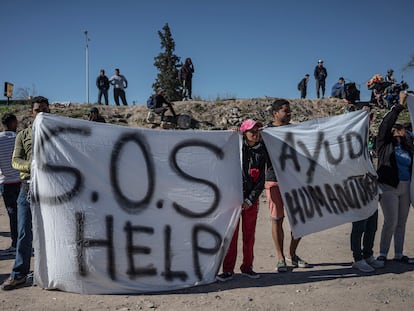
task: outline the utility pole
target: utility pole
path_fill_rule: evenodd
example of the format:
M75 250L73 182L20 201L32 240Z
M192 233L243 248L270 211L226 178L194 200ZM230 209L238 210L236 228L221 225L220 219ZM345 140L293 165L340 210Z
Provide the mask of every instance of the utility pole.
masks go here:
M86 30L84 31L86 42L86 100L88 105L89 103L89 65L88 48L88 42L90 41L88 37L88 31Z

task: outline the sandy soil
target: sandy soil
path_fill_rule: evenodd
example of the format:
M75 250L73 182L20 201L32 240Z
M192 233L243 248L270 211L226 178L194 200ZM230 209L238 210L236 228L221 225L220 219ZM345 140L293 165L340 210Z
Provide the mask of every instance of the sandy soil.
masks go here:
M25 287L12 291L0 291L0 310L148 310L321 310L414 310L414 265L401 264L389 261L384 269L380 269L371 274L361 273L351 268L352 258L349 246L350 223L332 229L305 237L299 247L298 254L314 265L308 269L295 269L281 275L274 271L276 261L266 203L262 196L256 236L255 253L255 271L261 274L261 278L252 280L237 274L233 280L225 283L220 283L167 293L138 295L82 295L56 291L45 290L29 284ZM10 242L7 215L1 201L0 212L0 250L8 247ZM414 210L411 210L407 225L405 253L414 257ZM0 257L0 282L7 278L13 264L13 258ZM376 239L375 252L378 251L379 231ZM382 226L382 215L380 211L379 232ZM287 220L284 227L289 230Z

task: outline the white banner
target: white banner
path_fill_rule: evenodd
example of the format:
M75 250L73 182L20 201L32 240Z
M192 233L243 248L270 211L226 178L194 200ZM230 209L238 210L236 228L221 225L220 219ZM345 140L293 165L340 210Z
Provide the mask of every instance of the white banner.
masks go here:
M34 141L32 173L34 200L32 207L34 222L35 272L35 283L44 288L91 294L137 293L172 290L213 282L229 244L239 215L242 202L242 185L239 134L229 131L172 131L131 128L61 117L49 114L41 114L35 119L33 137Z
M292 232L295 237L301 237L305 235L327 229L338 225L367 218L377 209L378 201L378 192L376 172L370 160L367 147L369 118L368 111L357 111L334 117L317 119L297 124L293 124L285 126L264 128L263 137L274 167Z

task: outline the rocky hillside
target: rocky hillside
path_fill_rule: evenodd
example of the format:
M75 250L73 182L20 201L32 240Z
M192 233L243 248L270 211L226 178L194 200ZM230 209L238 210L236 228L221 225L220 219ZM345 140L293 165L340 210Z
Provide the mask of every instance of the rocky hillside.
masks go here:
M272 118L269 111L271 104L276 98L235 99L219 100L213 102L197 101L183 101L174 103L174 108L178 114L190 114L193 120L192 126L199 129L226 129L240 125L243 120L247 118L251 118L266 123ZM136 127L155 128L170 128L171 124L165 123L161 125L159 115L150 123L147 120L149 110L144 105L130 106L126 107L122 106L113 106L77 104L68 103L62 104L51 104L51 112L63 116L83 119L87 119L89 110L92 106L98 107L102 116L106 119L107 123ZM347 104L341 100L333 99L323 99L317 100L303 99L289 99L293 112L292 122L300 122L316 118L336 115L341 114L346 112ZM16 114L18 117L20 129L28 126L31 122L30 105L11 105L0 107L0 113L9 112ZM373 109L374 115L374 122L371 130L375 133L379 122L386 110ZM409 121L408 112L401 115L402 122Z

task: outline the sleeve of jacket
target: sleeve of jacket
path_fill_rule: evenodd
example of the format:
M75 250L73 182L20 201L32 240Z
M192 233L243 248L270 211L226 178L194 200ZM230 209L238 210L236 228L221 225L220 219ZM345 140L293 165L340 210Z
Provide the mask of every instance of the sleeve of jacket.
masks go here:
M265 182L266 171L268 166L270 162L269 156L265 145L263 143L263 158L261 162L260 168L260 173L259 177L254 186L250 192L247 196L245 200L245 202L249 204L250 205L257 201L259 198L264 188Z
M255 185L245 200L249 205L251 205L258 200L260 195L262 192L264 188L265 180L265 170L263 167L263 171L260 174L260 176L258 180L256 181ZM247 198L247 202L246 200Z
M26 155L25 157L26 152L24 148L23 140L24 138L24 130L17 135L15 143L15 147L13 152L12 161L12 167L17 170L21 172L28 173L30 173L31 159L26 160Z
M400 112L404 110L404 106L398 104L393 106L392 106L391 110L384 116L382 121L379 127L377 136L376 145L378 151L384 144L385 144L389 143L392 139L392 135L391 130L393 126L397 120L400 113Z

